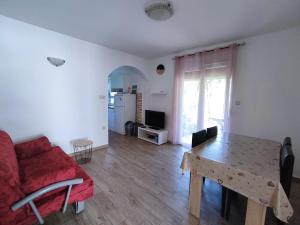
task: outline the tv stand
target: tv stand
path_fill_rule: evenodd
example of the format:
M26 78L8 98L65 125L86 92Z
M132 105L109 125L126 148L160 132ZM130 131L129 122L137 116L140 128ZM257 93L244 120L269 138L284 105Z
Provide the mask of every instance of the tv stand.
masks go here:
M161 129L159 130L153 129L149 127L138 127L138 138L152 143L158 145L159 145L163 144L167 142L168 132L169 131Z
M160 128L158 127L149 126L150 129L156 130L160 130Z

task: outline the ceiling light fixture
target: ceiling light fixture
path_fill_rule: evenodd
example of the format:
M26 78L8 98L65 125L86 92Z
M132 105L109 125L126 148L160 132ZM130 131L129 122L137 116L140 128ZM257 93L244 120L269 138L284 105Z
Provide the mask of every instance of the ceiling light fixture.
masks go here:
M145 7L145 9L144 9L147 16L152 19L155 20L161 21L169 19L173 14L174 12L173 7L170 1L160 1L151 4Z

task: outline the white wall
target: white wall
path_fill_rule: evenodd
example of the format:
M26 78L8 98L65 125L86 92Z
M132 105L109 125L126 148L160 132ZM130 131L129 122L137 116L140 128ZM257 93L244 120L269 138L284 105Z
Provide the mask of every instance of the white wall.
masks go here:
M70 141L77 138L86 137L93 139L96 146L107 144L107 100L99 99L99 95L107 96L107 76L115 69L123 65L127 65L135 67L148 77L145 86L143 108L164 111L167 115L167 128L171 127L174 63L171 56L164 57L148 61L131 55L89 43L5 17L0 16L0 60L0 128L9 132L16 141L41 134L45 134L54 142L60 145L68 152L72 151ZM237 81L233 100L240 100L242 105L233 107L232 114L232 128L233 132L281 141L285 135L289 135L293 138L294 152L296 157L295 170L295 176L300 177L300 71L300 26L279 32L252 37L246 40L246 45L240 48L238 56ZM47 55L66 59L66 64L61 67L55 68L46 61ZM156 66L161 63L167 68L165 74L161 76L156 75ZM161 90L168 92L166 96L156 96L151 94Z
M293 149L296 159L294 175L300 178L300 27L286 30L279 32L253 37L246 40L246 45L239 50L237 66L237 78L233 100L241 100L241 105L233 107L232 116L232 131L238 133L281 141L286 136L291 136L293 143Z
M280 141L286 136L291 136L293 143L293 149L296 159L294 175L300 178L300 26L295 28L273 33L257 36L246 39L246 45L240 48L238 54L236 81L234 88L234 92L233 101L238 100L242 103L238 106L234 106L231 113L232 127L232 132ZM148 108L166 111L170 118L172 110L172 97L174 66L173 54L159 59L152 60L149 66L149 77L152 77L150 86L169 91L168 95L164 97L148 96L146 104ZM163 63L166 68L166 73L160 77L155 74L156 65ZM170 127L170 121L168 121L168 127ZM193 52L193 50L184 52Z
M137 85L138 89L138 92L145 93L147 90L147 86L146 84L148 80L146 75L138 71L134 68L131 70L127 67L123 69L122 67L114 71L109 75L109 79L111 80L111 88L123 88L123 91L126 92L128 91L128 87L132 87L132 85Z
M144 96L144 109L154 110L159 111L165 112L166 118L165 125L169 132L168 139L171 140L171 131L172 117L171 119L172 111L173 85L174 65L174 61L172 60L172 56L166 56L149 61L148 74L149 81L148 84L149 87L147 92ZM162 63L165 67L165 73L162 75L158 75L156 72L156 66ZM157 93L163 91L167 93L166 95L153 95L153 93Z
M109 75L109 78L111 82L111 88L123 88L123 92L124 90L124 81L123 76L118 73L113 73Z
M71 152L72 148L70 144L71 140L83 137L88 137L94 141L94 147L108 144L107 119L107 77L112 71L120 66L127 65L135 67L143 72L147 69L145 60L141 58L86 42L2 16L0 16L0 25L1 29L0 38L0 128L10 133L14 141L17 141L42 134L48 136L51 141L59 145L67 152ZM65 65L57 68L53 66L46 60L47 55L66 59ZM106 99L100 99L99 96L105 96Z

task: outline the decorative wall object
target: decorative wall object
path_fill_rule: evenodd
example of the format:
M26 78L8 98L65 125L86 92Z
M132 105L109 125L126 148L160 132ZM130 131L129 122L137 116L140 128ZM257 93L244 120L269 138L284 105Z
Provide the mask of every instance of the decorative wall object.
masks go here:
M62 66L65 62L65 60L57 58L51 57L47 57L47 60L53 65L57 67Z
M163 75L163 74L165 71L165 66L163 64L159 64L156 69L156 73L159 75Z
M137 93L136 96L136 122L141 123L142 123L142 93Z
M132 85L132 92L130 93L135 94L137 93L137 85Z

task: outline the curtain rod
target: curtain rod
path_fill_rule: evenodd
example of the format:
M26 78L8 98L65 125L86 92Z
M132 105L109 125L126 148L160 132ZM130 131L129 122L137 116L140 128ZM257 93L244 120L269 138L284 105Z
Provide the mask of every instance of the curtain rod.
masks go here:
M242 46L243 46L247 43L245 42L240 42L236 43L233 43L225 46L212 48L212 49L203 50L201 51L202 50L199 51L187 54L179 55L172 58L174 61L176 58L180 58L186 56L192 56L197 54L198 53L211 52L217 49L225 49L230 47L230 45L235 44L239 47Z

